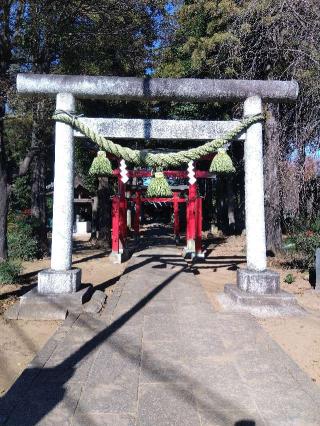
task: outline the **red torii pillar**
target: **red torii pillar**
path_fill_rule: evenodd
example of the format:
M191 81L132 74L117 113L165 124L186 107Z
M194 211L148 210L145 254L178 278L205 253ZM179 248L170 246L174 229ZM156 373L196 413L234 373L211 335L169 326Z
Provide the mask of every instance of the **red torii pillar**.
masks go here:
M118 188L119 194L113 197L112 202L112 256L117 264L122 262L126 247L127 229L127 201L125 195L126 185L118 177Z
M187 208L187 218L186 241L186 246L184 250L185 255L190 255L191 258L198 257L203 257L204 255L202 252L202 198L198 196L197 191L197 184L195 183L189 185L189 190Z
M192 257L203 257L202 248L202 198L197 195L197 183L189 185L188 197L186 213L187 217L187 227L186 231L187 245L184 250L186 256L188 253ZM113 173L118 176L119 194L113 198L112 207L112 254L116 257L116 261L122 261L122 255L125 249L127 234L127 201L125 195L126 186L121 180L119 173L119 169ZM142 202L147 201L169 201L173 203L174 213L174 233L177 243L180 237L179 203L186 201L180 198L180 193L174 191L172 198L153 198L155 199L142 198L140 191L137 191L135 198L130 199L135 202L136 208L134 223L134 230L136 238L139 238L141 207ZM130 177L140 176L142 177L151 175L150 171L127 171ZM184 178L188 176L186 172L178 171L167 171L165 174ZM197 177L207 178L210 173L201 171L196 171Z
M138 239L139 239L140 233L140 225L141 207L141 195L140 191L138 191L136 192L135 203L135 211L134 224L134 228L135 238Z
M195 241L196 239L196 215L197 187L196 183L189 185L188 197L187 210L187 218L186 241L186 254L191 253L191 255L196 253Z
M202 250L202 217L203 219L202 210L202 199L200 196L197 198L196 213L196 230L195 253L196 257L204 257L204 253Z
M174 219L174 231L175 239L176 243L178 243L180 239L180 230L179 211L179 195L181 195L177 192L173 192L173 199Z

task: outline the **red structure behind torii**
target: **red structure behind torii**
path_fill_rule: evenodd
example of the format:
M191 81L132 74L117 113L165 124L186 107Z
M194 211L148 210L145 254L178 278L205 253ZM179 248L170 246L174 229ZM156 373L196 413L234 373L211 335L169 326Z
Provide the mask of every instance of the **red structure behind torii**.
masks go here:
M115 260L121 262L123 254L126 248L127 234L127 209L128 201L135 203L135 208L134 231L136 237L139 237L140 227L141 204L145 202L160 202L173 203L174 217L174 234L177 240L180 236L179 209L179 203L186 203L186 238L187 244L184 252L192 257L199 257L203 256L202 249L202 197L198 196L197 183L189 184L188 193L188 197L184 198L180 196L180 191L173 191L173 197L161 198L152 198L144 197L141 190L136 190L134 197L126 197L126 184L122 182L119 168L112 173L118 177L118 194L112 198L112 253ZM128 178L144 178L152 176L152 172L145 170L132 170L127 172ZM165 177L188 178L188 171L164 171ZM195 178L208 178L213 176L213 174L205 171L195 170Z

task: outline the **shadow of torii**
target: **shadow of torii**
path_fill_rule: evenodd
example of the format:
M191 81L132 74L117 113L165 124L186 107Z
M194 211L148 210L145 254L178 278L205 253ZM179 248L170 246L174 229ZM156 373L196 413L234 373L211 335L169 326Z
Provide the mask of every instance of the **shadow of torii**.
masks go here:
M188 266L183 266L168 277L131 308L84 344L57 366L45 369L35 366L27 369L20 377L8 392L0 401L0 416L13 409L12 415L5 424L16 425L23 419L23 426L29 426L38 424L63 400L67 400L67 405L71 407L75 403L67 392L67 388L64 387L72 377L80 363L94 351L106 342L122 357L132 362L136 361L135 356L116 340L110 338L140 311L158 294L183 272L191 272ZM225 411L218 408L227 406L230 411L237 411L239 415L239 425L255 425L254 421L247 419L247 414L240 408L235 406L220 395L213 394L211 390L186 375L182 376L183 383L170 383L169 378L174 373L175 367L168 362L168 369L160 373L157 367L159 361L155 357L150 364L149 373L167 381L174 393L186 403L190 403L186 393L190 385L198 386L206 396L205 400L199 396L195 396L197 406L208 412L214 408L207 401L208 399L214 401L215 405L214 409L216 417L224 424L228 422ZM47 383L44 388L44 392L39 396L37 401L32 400L32 393L40 383L36 381L40 374L61 377L62 381L57 384ZM145 259L137 267L161 259L161 255L154 255L154 257ZM88 420L90 425L94 426L92 419ZM81 322L81 317L77 320Z

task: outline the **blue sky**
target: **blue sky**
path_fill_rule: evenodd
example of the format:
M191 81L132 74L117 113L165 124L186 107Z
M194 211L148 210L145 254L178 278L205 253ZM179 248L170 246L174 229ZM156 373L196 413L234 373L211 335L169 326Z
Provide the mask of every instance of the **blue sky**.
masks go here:
M165 7L165 9L168 15L173 16L176 11L176 7L172 2L168 2ZM160 32L161 30L161 23L162 23L164 19L163 15L158 15L156 18L156 23L159 29ZM152 49L157 49L161 47L161 41L160 39L153 41L153 44ZM145 70L145 74L148 76L152 76L154 73L154 69L149 67L148 66Z

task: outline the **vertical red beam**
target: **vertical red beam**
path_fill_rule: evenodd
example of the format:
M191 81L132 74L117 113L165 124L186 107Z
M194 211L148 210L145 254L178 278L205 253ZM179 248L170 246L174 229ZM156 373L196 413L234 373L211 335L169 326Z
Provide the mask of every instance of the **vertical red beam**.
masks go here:
M189 240L190 232L189 219L190 213L190 209L189 200L186 204L186 238L187 242Z
M198 196L197 200L196 217L196 242L195 246L197 254L202 252L202 198Z
M180 231L179 214L179 205L178 201L179 197L179 193L178 192L174 192L173 194L173 198L174 216L174 233L176 240L179 239L180 235Z
M119 253L119 246L120 234L119 236L120 226L119 220L120 218L119 211L120 203L120 199L118 196L114 196L112 200L112 252Z
M119 249L123 249L124 248L126 244L127 228L127 203L125 197L125 193L126 185L122 182L120 178L118 178L118 182L119 198L120 199L119 206L119 220L120 224L119 226L120 230L119 234L120 245Z
M195 184L191 184L193 185L189 185L189 190L188 213L187 222L188 220L187 233L187 240L194 240L196 235L196 205L197 189L197 185Z
M136 238L140 237L139 236L140 226L141 206L141 196L140 191L137 191L136 196L136 205L134 223L134 230Z
M123 232L124 246L125 244L127 239L128 231L127 220L127 216L128 204L127 199L124 199L123 202L123 210L122 208L123 216Z

